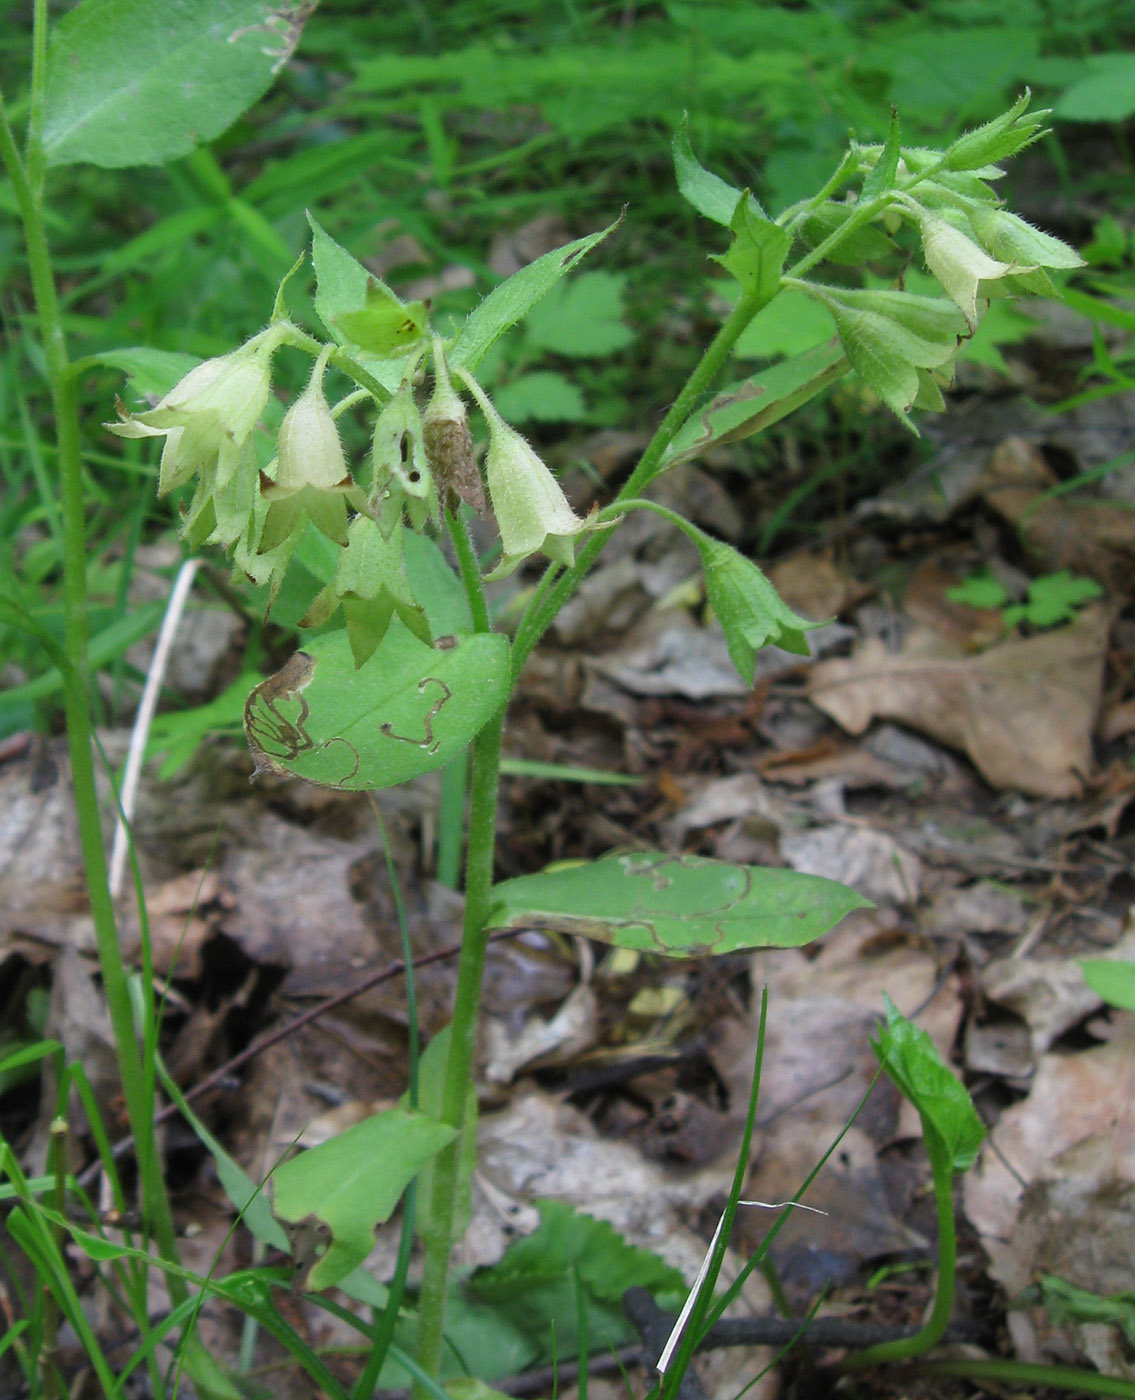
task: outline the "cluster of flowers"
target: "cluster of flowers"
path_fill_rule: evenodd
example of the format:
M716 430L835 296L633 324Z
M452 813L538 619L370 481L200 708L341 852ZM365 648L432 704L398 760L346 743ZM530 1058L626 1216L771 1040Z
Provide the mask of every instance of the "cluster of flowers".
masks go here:
M320 625L342 604L359 664L374 650L394 612L418 635L429 641L426 617L410 593L402 562L402 522L417 530L440 517L440 505L464 501L481 513L487 504L462 397L453 388L441 341L433 341L434 387L428 405L420 412L409 378L379 411L373 434L368 488L349 471L333 411L323 390L324 371L339 347L327 344L316 359L307 387L288 409L278 429L275 458L261 471L257 465L252 433L269 399L273 355L281 345L303 343L291 323L281 320L230 353L199 364L151 409L134 414L118 403L119 421L106 426L122 437L165 437L158 484L161 496L197 477L197 489L184 515L183 532L193 548L216 543L231 553L238 570L276 595L288 563L308 523L342 548L336 577L312 603L303 625ZM504 421L474 378L458 369L457 374L484 414L489 433L484 472L504 554L492 577L507 575L532 553L542 552L566 567L573 563L575 538L589 524L574 513L554 477L528 443Z

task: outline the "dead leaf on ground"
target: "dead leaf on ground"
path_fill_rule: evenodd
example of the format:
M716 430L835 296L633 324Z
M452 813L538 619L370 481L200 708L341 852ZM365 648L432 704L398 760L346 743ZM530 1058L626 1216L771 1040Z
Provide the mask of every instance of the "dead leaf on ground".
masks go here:
M851 733L862 733L876 716L898 720L967 753L990 784L1048 798L1078 796L1093 765L1091 734L1100 698L1104 656L1111 615L1108 609L1097 607L1085 610L1073 623L1056 631L1002 644L970 659L929 629L913 629L899 654L890 653L879 639L869 638L848 658L819 663L811 673L809 693L813 702Z
M1094 578L1108 593L1129 592L1135 569L1135 512L1109 499L1085 500L1067 495L1044 494L1060 483L1038 449L1020 438L1008 438L996 450L980 481L987 504L1015 528L1032 554L1050 571L1068 570Z
M1109 1293L1130 1285L1130 1245L1135 1204L1135 1015L1113 1012L1114 1038L1106 1044L1071 1055L1051 1053L1041 1057L1028 1098L1008 1109L995 1126L975 1168L964 1179L965 1214L979 1234L990 1261L990 1274L1014 1297L1042 1272L1058 1272L1083 1288ZM1038 1349L1031 1319L1020 1313L1010 1313L1010 1330L1026 1358Z

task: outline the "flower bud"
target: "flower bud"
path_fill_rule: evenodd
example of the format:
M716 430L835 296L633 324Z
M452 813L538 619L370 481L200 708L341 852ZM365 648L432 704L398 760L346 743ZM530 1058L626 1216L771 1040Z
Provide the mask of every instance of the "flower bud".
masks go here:
M345 496L357 490L348 470L336 425L322 388L323 373L334 346L326 346L316 362L307 387L285 414L277 436L278 454L274 478L266 474L261 478L261 492L268 504L257 552L272 552L301 531L308 521L329 538L342 545L347 543L347 510Z
M498 578L509 574L531 553L541 552L568 568L574 563L574 538L587 524L575 515L555 478L529 444L503 420L483 391L467 373L457 371L483 411L490 433L486 462L488 488L501 539L504 558L489 577Z
M306 487L322 490L335 490L351 483L337 427L322 389L323 375L332 347L326 347L315 364L307 387L285 414L279 429L277 441L279 465L274 482L264 487L264 494L269 500L290 495Z

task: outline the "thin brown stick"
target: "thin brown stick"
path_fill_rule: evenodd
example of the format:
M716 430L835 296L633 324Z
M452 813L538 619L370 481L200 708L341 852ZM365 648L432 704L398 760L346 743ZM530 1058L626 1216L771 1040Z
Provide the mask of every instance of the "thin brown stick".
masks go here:
M257 1040L217 1068L204 1079L184 1092L185 1101L190 1101L201 1096L259 1055L309 1024L371 989L405 973L405 961L395 958L383 968L371 974L349 989L325 1000ZM412 964L415 970L455 956L460 952L461 944L457 943L416 957ZM153 1121L156 1126L176 1115L179 1110L176 1103L169 1102L154 1114ZM98 1172L101 1163L96 1159L77 1178L79 1186L88 1187ZM115 1159L123 1155L133 1146L133 1135L128 1135L113 1144L111 1151ZM490 934L490 941L496 941L516 933L518 929L506 929Z

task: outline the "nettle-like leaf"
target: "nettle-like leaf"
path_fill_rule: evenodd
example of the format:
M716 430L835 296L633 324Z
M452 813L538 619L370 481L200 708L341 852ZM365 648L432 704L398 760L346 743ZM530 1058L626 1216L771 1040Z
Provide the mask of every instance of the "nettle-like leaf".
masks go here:
M304 1265L303 1287L315 1292L335 1285L364 1260L374 1244L374 1226L389 1218L406 1187L423 1166L455 1137L455 1130L425 1115L395 1107L358 1123L335 1137L279 1165L272 1175L273 1211L278 1220L286 1222L296 1255L298 1266ZM313 1247L326 1244L325 1252L318 1254Z
M278 672L251 691L244 710L245 730L258 773L289 774L316 784L349 790L364 790L392 786L442 766L461 751L506 700L509 677L509 646L503 634L485 633L439 638L431 648L394 618L371 656L357 669L346 631L314 638Z
M554 1345L561 1355L573 1355L578 1345L578 1304L581 1291L587 1310L586 1322L590 1335L610 1346L631 1332L622 1312L621 1297L630 1286L644 1288L674 1306L686 1291L681 1273L651 1252L631 1245L608 1222L595 1219L553 1199L536 1203L542 1220L536 1231L512 1244L499 1263L476 1271L467 1284L472 1297L491 1305L543 1351Z
M495 928L533 927L577 934L619 946L676 957L729 953L744 948L801 946L826 932L851 910L872 906L853 890L827 879L786 870L734 865L695 856L637 852L608 855L598 860L506 881L493 888L488 924Z
M887 1021L872 1044L882 1067L903 1094L918 1109L932 1158L939 1146L955 1172L963 1172L973 1164L986 1132L966 1089L944 1062L929 1035L903 1017L888 996L886 1003Z

